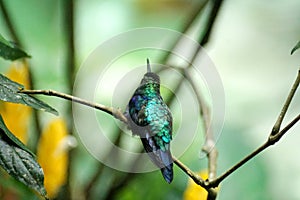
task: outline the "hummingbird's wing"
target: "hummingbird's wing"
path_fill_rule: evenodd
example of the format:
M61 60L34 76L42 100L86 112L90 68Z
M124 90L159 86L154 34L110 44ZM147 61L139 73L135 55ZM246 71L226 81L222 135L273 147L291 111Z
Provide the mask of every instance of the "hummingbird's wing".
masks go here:
M172 157L170 151L170 142L172 138L172 117L170 112L168 108L164 103L161 97L153 98L150 99L146 96L135 94L131 99L128 106L128 110L129 114L127 114L130 127L134 135L139 135L143 144L145 150L148 154L154 164L160 168L165 180L169 183L172 181L173 177L173 168L172 170L173 162Z
M141 140L143 144L145 150L153 163L160 168L162 173L165 180L170 184L173 179L173 162L170 150L162 151L161 149L157 149L157 146L155 145L154 138L152 137L148 138L141 138Z
M173 180L173 172L172 165L173 161L170 150L170 143L172 139L172 116L168 108L163 101L161 97L157 97L148 101L145 107L145 114L146 119L149 119L148 123L149 124L145 127L147 131L145 132L146 136L145 138L141 138L144 147L153 162L160 168L165 180L169 183Z
M145 126L149 124L145 116L145 109L147 101L146 97L142 95L134 95L131 99L128 106L128 109L131 120L137 125L140 126Z

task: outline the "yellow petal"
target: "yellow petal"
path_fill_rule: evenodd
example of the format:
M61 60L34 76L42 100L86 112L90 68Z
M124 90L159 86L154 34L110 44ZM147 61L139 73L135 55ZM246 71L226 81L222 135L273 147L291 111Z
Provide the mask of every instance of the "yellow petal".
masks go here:
M206 200L207 198L208 193L207 192L205 189L198 185L190 178L186 189L184 193L183 198L185 200ZM198 173L201 178L205 180L208 178L208 171L206 170L202 170L204 171L200 171L200 173Z
M37 155L37 159L39 163L43 169L45 178L44 179L44 184L48 194L49 198L54 198L62 185L66 182L66 177L68 161L67 153L68 149L64 147L68 138L67 127L65 122L62 118L57 118L49 123L44 129L39 142L38 146Z
M32 111L30 107L24 105L6 102L2 102L0 110L1 114L4 119L5 123L10 131L19 139L24 143L26 144L28 140L28 131L30 120L31 113ZM10 65L9 70L6 74L6 76L12 80L21 84L25 86L25 88L29 89L30 85L28 66L27 62L25 61L14 61L16 62L12 62L11 67Z

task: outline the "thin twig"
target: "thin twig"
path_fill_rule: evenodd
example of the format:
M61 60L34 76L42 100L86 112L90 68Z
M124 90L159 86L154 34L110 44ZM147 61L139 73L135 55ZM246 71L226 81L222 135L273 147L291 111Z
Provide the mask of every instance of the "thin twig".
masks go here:
M209 184L213 187L215 187L227 177L254 157L270 146L274 144L280 140L284 134L300 120L300 114L294 118L287 126L280 131L274 134L273 130L268 138L268 140L262 145L243 159L224 173L216 179L210 182ZM274 125L279 124L279 128L287 110L290 105L290 103L299 85L300 79L300 70L298 70L297 78L296 79L291 89L284 105L282 111L279 116L278 119Z
M272 135L276 135L280 129L280 127L288 109L296 91L299 85L300 79L300 70L299 68L298 73L296 80L293 85L291 90L290 91L288 96L282 109L274 126L273 127L271 134Z
M18 92L22 93L31 94L37 94L49 96L55 96L66 100L73 101L80 104L100 110L109 114L113 116L126 124L127 124L127 120L126 118L120 110L100 104L88 102L88 101L66 94L62 93L52 90L21 90ZM202 179L197 175L196 175L187 167L177 159L173 156L174 162L177 165L186 172L187 172L189 176L192 176L194 181L196 181L196 183L201 183L202 186L205 186L203 179ZM180 85L181 84L179 84L178 89Z
M274 135L270 135L270 137L268 139L268 143L271 145L273 145L281 139L283 135L285 135L289 129L293 127L300 119L300 113L299 115L295 117L292 121L279 132L277 133L279 134Z
M206 24L205 25L203 34L198 39L199 45L194 54L190 62L191 63L184 71L184 75L190 83L196 95L199 105L200 115L204 123L205 141L204 146L203 144L202 150L206 153L208 160L208 180L214 180L217 175L217 160L218 152L215 146L215 140L212 129L210 126L211 120L211 114L209 108L202 95L198 91L197 87L189 73L189 68L191 68L193 62L194 62L202 48L203 45L206 45L209 40L215 20L222 4L223 0L215 0L210 3L213 3L213 7L212 7ZM205 187L208 193L207 200L212 200L216 199L217 191L213 189Z
M282 136L300 120L300 115L296 116L289 124L274 136L268 138L268 141L247 156L238 163L232 167L223 174L217 178L211 181L205 181L186 166L173 156L174 163L188 175L193 179L195 183L207 189L208 192L212 191L215 192L215 190L210 190L210 188L214 188L218 186L223 180L247 162L267 148L275 143L280 140ZM91 103L85 100L69 95L61 93L51 90L22 90L19 92L30 94L41 94L49 96L55 96L61 98L79 103L87 106L92 107L105 112L114 116L126 124L128 120L121 120L122 118L126 119L126 118L121 111L118 111L116 115L113 111L116 109L99 104ZM121 115L118 117L115 116Z
M38 94L50 96L54 96L65 99L71 101L94 108L98 110L100 110L114 116L116 118L125 123L127 123L127 119L126 118L123 114L120 109L116 109L112 107L110 107L100 104L96 103L92 103L83 99L66 94L62 93L52 90L21 90L18 92L22 93L31 94Z
M217 162L218 152L216 148L215 147L215 139L213 134L212 127L210 127L211 123L211 114L208 106L202 95L198 91L197 87L189 73L188 69L184 69L184 75L192 86L194 92L195 92L199 107L200 115L204 125L205 141L203 146L202 149L206 154L208 159L208 180L214 180L217 176ZM207 199L212 200L216 199L217 194L217 190L208 188L206 188L208 193L208 195Z
M227 177L250 160L260 153L264 150L280 140L282 136L296 124L300 119L300 115L298 115L284 128L274 136L271 137L271 139L269 139L262 145L239 162L224 173L216 179L212 181L209 182L209 186L212 187L216 187Z
M183 163L173 156L174 157L172 157L175 164L191 178L192 178L195 183L203 187L206 187L206 182L199 176L191 170L185 165Z
M196 96L198 102L201 119L203 120L205 136L205 142L202 148L202 152L203 151L207 154L208 160L208 173L209 171L208 178L210 180L212 180L216 178L217 165L217 160L218 152L216 148L215 147L215 141L211 126L211 114L208 106L204 98L201 93L197 92L199 91L188 70L189 69L185 69L184 71L184 75L191 85Z

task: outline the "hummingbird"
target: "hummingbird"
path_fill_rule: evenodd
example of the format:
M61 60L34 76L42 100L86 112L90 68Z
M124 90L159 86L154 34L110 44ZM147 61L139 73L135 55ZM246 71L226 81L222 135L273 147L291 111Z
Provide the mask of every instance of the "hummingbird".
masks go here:
M160 94L160 77L151 71L149 59L147 59L147 73L145 73L138 87L135 91L130 100L125 113L124 113L128 121L128 125L134 135L138 135L140 138L145 150L154 164L161 169L161 172L166 182L171 183L173 179L173 161L170 150L170 143L172 139L172 116L170 111Z

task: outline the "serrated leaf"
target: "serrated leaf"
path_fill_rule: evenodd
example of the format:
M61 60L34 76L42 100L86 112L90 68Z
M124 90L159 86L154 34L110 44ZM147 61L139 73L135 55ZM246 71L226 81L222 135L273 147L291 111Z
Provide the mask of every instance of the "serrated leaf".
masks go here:
M29 187L35 190L43 196L46 197L46 191L44 187L44 174L42 169L39 165L35 159L34 155L29 151L23 143L22 143L9 131L5 125L1 115L0 116L0 165L6 172L19 181L23 183Z
M8 102L17 103L23 104L31 107L36 109L52 113L53 114L58 115L58 113L56 110L45 103L27 94L22 93L18 92L23 89L24 89L24 86L20 84L9 79L1 74L0 75L0 100Z
M7 60L15 60L20 58L29 57L31 57L28 54L16 46L15 44L4 39L4 38L0 33L0 56Z
M300 48L300 40L291 51L291 55L297 50Z

